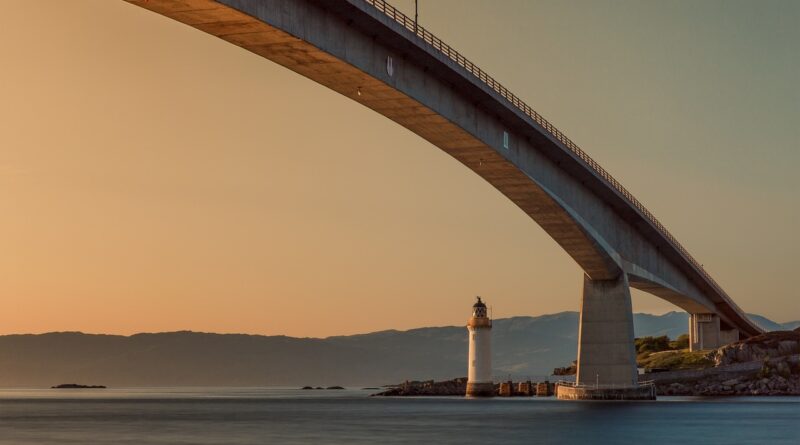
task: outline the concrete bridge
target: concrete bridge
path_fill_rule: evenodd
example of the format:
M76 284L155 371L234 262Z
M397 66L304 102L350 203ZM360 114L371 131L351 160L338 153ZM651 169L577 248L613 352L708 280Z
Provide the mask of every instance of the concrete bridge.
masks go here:
M630 286L663 298L690 313L690 344L693 349L708 349L763 332L755 325L691 255L633 195L553 125L466 58L382 0L126 0L216 36L288 68L378 112L439 147L495 187L532 218L585 270L580 323L577 382L603 386L633 386L637 385Z

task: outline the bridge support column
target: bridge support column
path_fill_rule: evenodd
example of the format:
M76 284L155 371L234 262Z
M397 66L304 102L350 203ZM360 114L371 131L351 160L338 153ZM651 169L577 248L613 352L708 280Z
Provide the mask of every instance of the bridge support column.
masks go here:
M625 273L615 280L592 280L585 275L580 319L576 384L603 385L628 386L636 385L638 375L635 357L632 305L628 281Z
M710 349L715 349L727 344L735 342L739 340L739 331L736 329L725 330L721 329L719 317L715 314L711 313L700 313L696 314L690 314L689 323L689 342L691 351L696 351Z
M557 396L562 399L655 399L654 386L639 386L634 344L633 317L630 291L627 274L621 274L616 280L592 280L585 275L580 319L577 370L575 386L559 386Z
M690 314L689 323L689 342L691 351L696 351L717 348L719 345L720 320L715 314L709 313L699 313L697 314Z

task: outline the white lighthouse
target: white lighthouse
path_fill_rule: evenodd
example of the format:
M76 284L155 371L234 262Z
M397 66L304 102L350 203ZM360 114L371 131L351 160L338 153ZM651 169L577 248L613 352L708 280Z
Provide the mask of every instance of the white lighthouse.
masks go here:
M466 396L479 396L490 397L494 395L494 385L492 380L491 359L491 331L492 325L491 320L488 316L486 306L478 296L477 301L473 306L472 316L468 321L467 327L469 334L468 378Z

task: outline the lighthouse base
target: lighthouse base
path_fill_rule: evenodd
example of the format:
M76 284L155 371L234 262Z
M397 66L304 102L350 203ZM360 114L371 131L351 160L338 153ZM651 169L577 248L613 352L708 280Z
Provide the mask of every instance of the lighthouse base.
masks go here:
M556 394L557 398L563 400L656 400L656 395L655 386L652 384L624 387L614 387L574 386L567 384L559 383L557 387Z
M466 396L471 397L493 397L495 394L495 390L493 382L468 382L466 390Z

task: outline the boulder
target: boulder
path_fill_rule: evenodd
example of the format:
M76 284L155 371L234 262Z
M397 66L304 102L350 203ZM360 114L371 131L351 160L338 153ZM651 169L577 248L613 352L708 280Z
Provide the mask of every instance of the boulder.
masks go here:
M770 332L728 345L722 347L713 353L713 359L716 366L729 365L729 364L761 360L768 358L782 357L796 354L800 354L800 332L796 331L780 331Z

